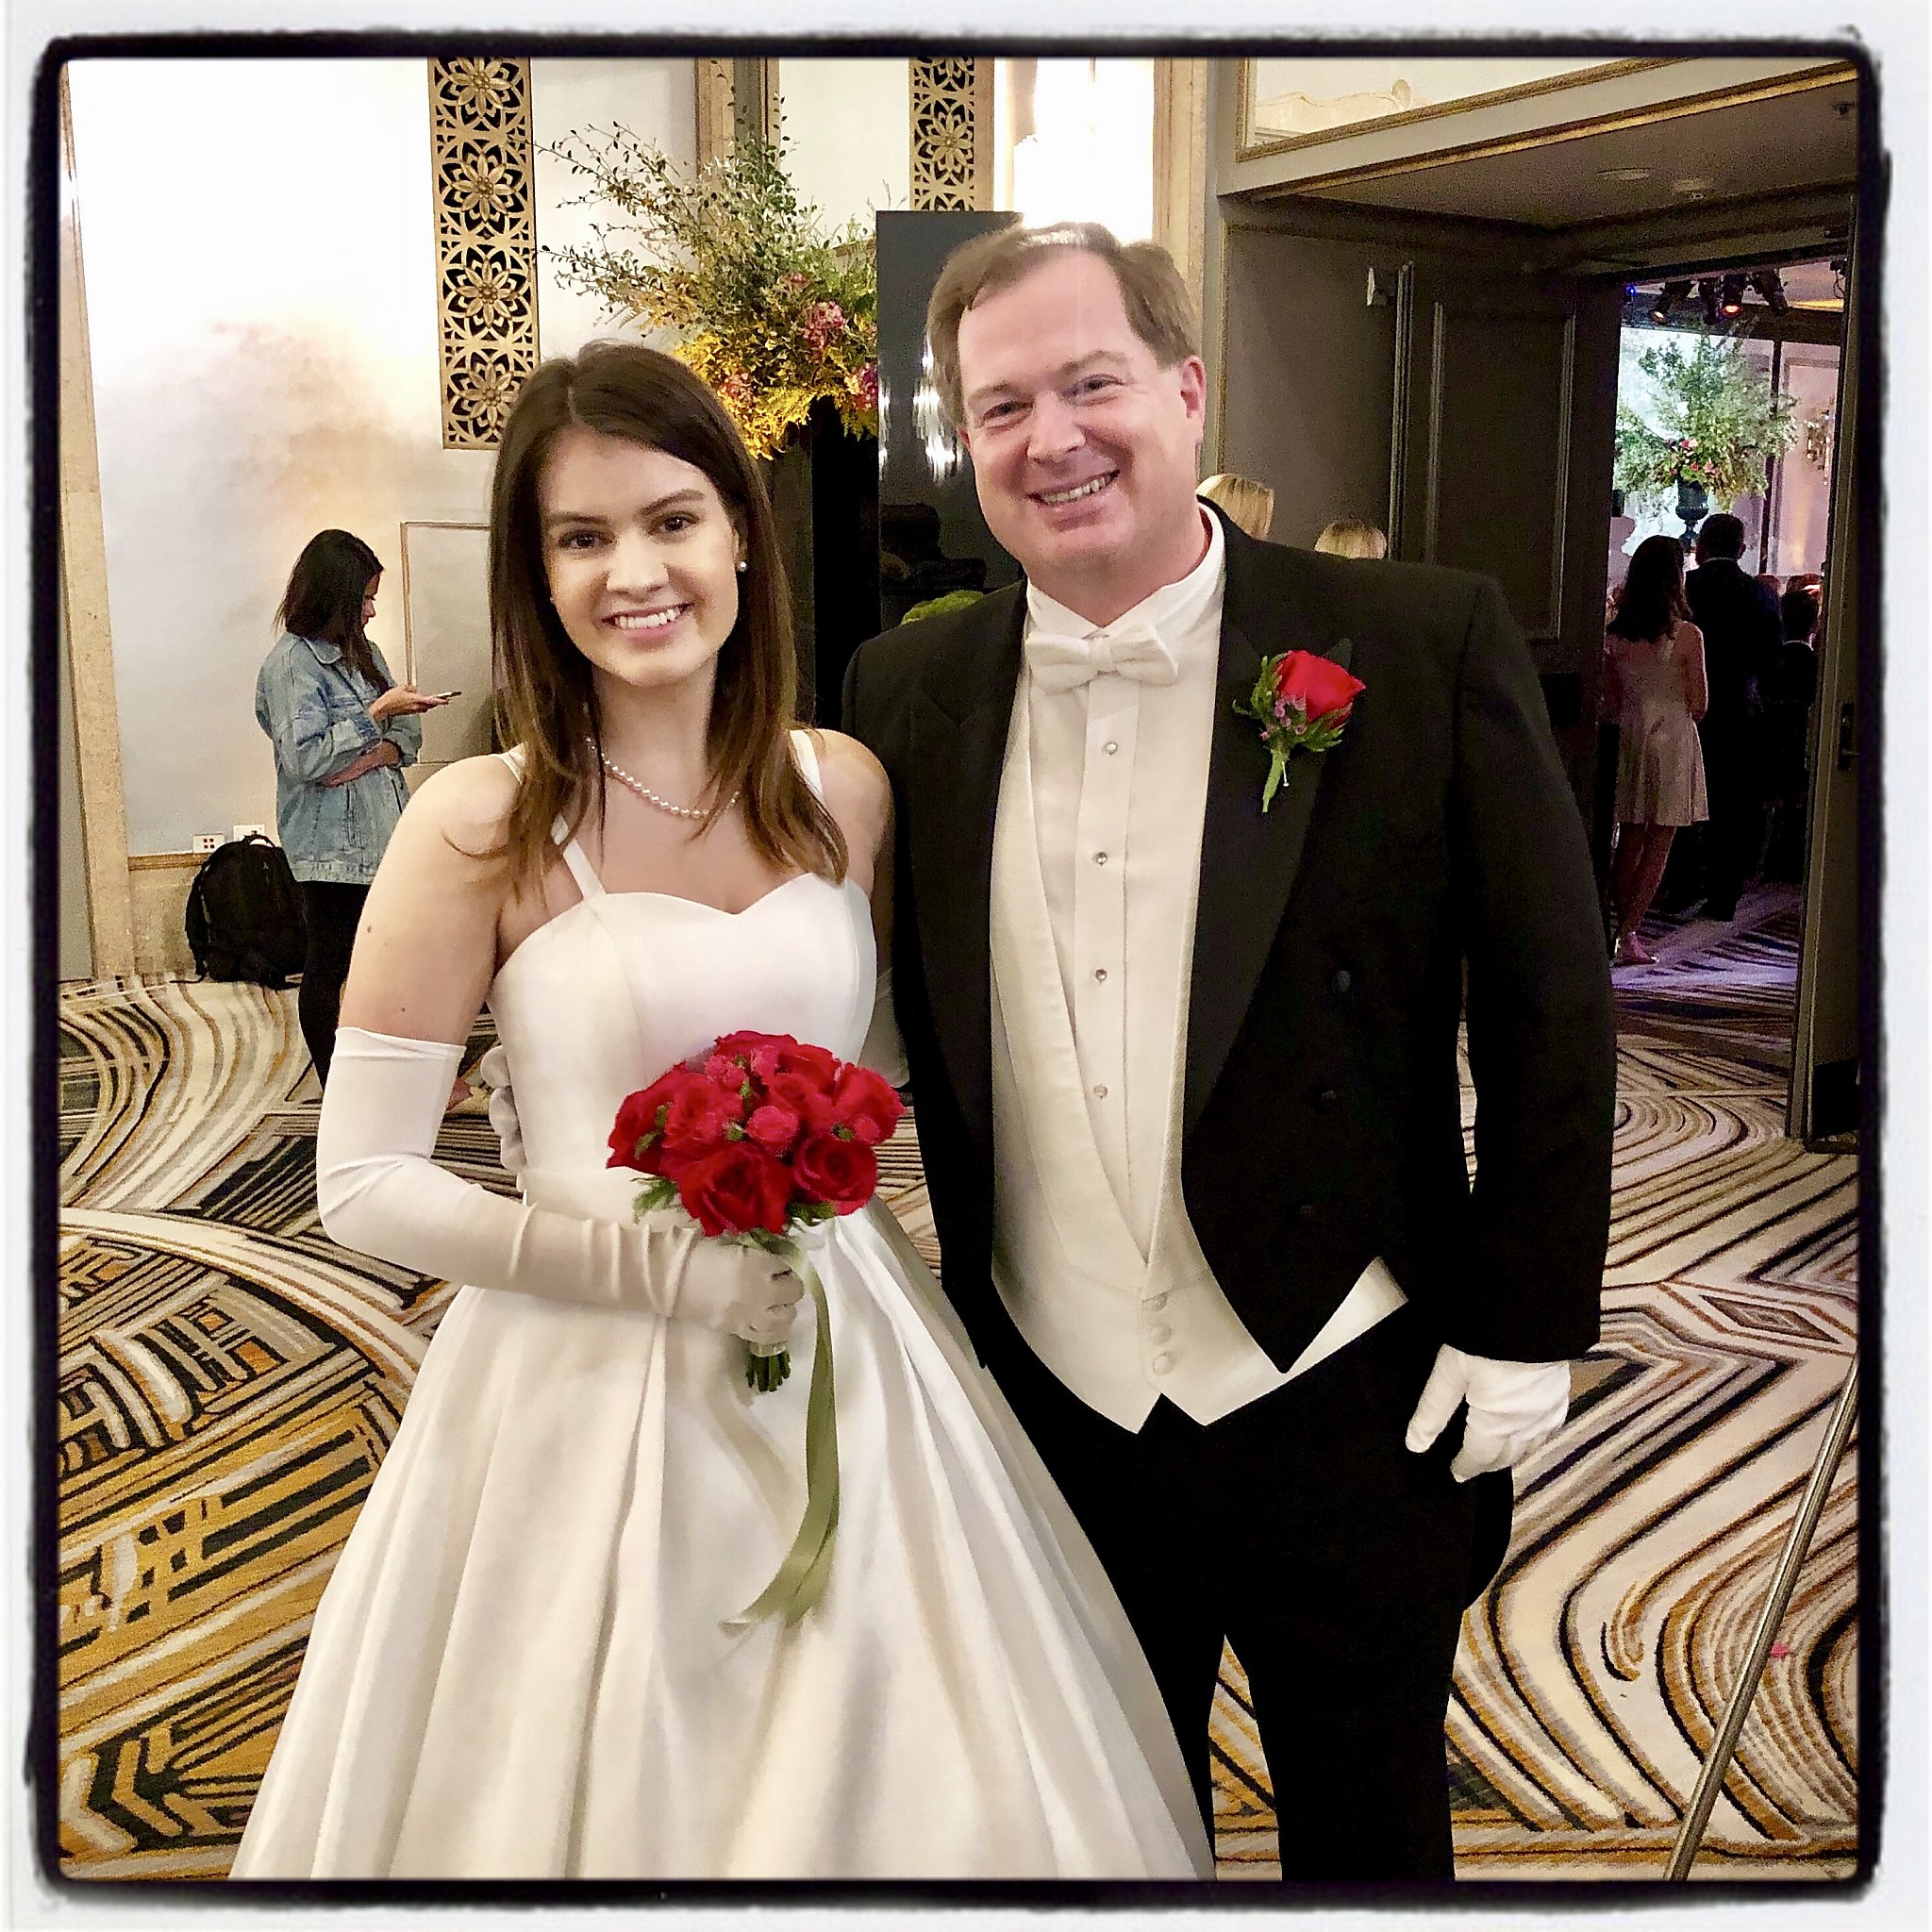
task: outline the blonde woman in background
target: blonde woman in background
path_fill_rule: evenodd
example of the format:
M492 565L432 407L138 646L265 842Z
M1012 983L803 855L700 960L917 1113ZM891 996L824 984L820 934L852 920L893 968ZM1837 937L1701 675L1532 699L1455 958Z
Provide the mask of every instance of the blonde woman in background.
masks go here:
M1259 541L1267 540L1274 513L1274 493L1272 488L1254 479L1230 473L1219 473L1198 485L1196 494L1216 504L1246 534Z
M1385 533L1377 527L1356 520L1341 519L1329 523L1319 535L1313 547L1319 553L1366 559L1381 559L1387 556L1388 541Z

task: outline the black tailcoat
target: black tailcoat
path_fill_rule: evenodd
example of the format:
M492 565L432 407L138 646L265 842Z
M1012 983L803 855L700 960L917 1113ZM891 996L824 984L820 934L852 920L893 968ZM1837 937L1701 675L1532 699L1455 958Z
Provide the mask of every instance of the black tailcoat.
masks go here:
M1594 1342L1608 1210L1615 1047L1600 915L1583 826L1554 742L1531 660L1493 583L1464 572L1330 558L1255 541L1228 524L1224 616L1187 1032L1182 1183L1190 1218L1219 1284L1277 1366L1292 1360L1377 1254L1444 1340L1478 1355L1533 1361L1574 1357ZM947 1291L984 1356L1005 1318L991 1282L992 1138L989 918L994 814L1020 658L1025 589L1018 585L862 645L846 678L845 724L887 766L897 807L894 975ZM1336 750L1296 757L1270 811L1259 808L1267 758L1254 724L1233 711L1267 656L1296 647L1341 658L1365 685ZM1465 967L1477 1172L1468 1184L1456 1058Z

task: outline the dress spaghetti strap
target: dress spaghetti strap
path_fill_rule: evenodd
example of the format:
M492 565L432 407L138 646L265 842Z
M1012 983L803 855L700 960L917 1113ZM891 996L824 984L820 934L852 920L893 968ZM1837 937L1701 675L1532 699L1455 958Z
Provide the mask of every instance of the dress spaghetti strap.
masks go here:
M789 734L794 759L811 790L823 802L823 791L819 758L809 730L796 727Z
M602 895L604 891L601 882L577 840L570 835L563 820L560 816L553 824L552 836L558 847L564 862L584 898L589 899Z

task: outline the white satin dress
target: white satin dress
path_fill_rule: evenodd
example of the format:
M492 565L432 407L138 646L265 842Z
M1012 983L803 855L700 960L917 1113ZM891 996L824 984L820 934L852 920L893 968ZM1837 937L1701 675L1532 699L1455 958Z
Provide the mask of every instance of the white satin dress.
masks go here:
M792 1335L793 1375L778 1391L748 1391L738 1341L689 1323L470 1286L458 1291L427 1351L402 1423L318 1609L297 1688L232 1871L236 1878L1192 1877L1211 1875L1210 1854L1168 1716L1104 1573L914 1250L878 1204L835 1223L818 1259L831 1316L842 1491L835 1554L823 1600L796 1624L726 1628L778 1568L805 1509L803 1423L815 1343L808 1300ZM523 1120L528 1199L602 1219L628 1222L637 1177L606 1168L607 1136L621 1098L728 1030L783 1031L856 1058L870 1019L875 961L865 893L802 874L736 915L662 893L605 893L575 845L566 854L587 896L530 937L503 966L489 994Z

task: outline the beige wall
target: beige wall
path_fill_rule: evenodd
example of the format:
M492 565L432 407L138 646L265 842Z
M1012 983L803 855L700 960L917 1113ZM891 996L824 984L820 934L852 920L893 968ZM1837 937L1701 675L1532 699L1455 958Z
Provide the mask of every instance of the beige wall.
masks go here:
M253 715L253 685L290 566L308 537L333 525L363 535L387 566L373 635L400 675L404 661L399 527L405 520L483 521L491 456L441 447L427 63L411 60L74 61L68 69L75 139L75 199L85 235L87 312L111 648L104 630L74 675L111 681L120 718L119 742L80 742L77 761L111 760L124 783L136 971L181 970L188 962L179 919L192 866L137 863L189 849L197 834L274 822L273 762ZM695 141L691 61L535 62L532 121L540 143L579 125L617 118L683 158ZM553 354L606 332L546 275L539 295L540 341ZM540 242L574 232L558 203L576 187L546 170L537 183Z
M874 210L910 207L909 77L906 59L786 58L779 61L780 125L791 179L802 199L817 206L833 230L855 219L869 229Z
M401 661L399 526L404 518L473 518L485 502L488 454L442 449L425 63L408 60L78 62L70 71L129 855L188 850L197 835L274 820L274 766L252 711L256 670L275 638L272 618L296 554L317 529L338 525L362 536L386 564L373 637L393 662Z
M541 150L557 145L567 134L620 126L658 145L671 158L686 163L695 158L695 95L693 63L688 59L591 60L540 59L531 63L531 96L540 246L546 249L591 242L598 209L573 205L589 184L562 160ZM573 355L589 341L638 333L606 316L595 297L560 286L552 258L540 255L539 333L544 357Z

